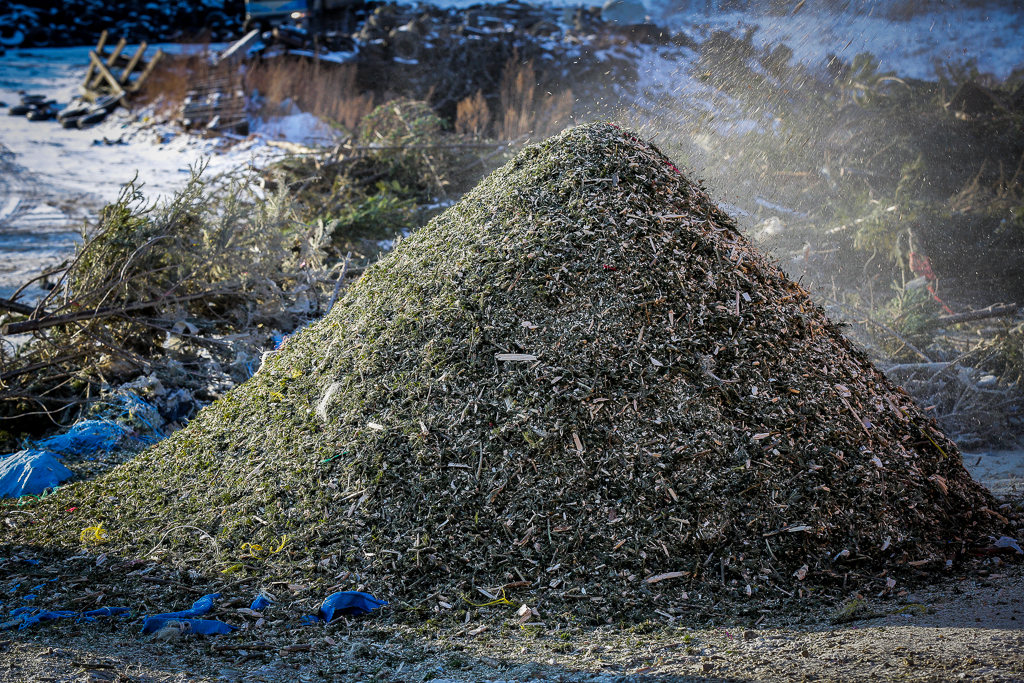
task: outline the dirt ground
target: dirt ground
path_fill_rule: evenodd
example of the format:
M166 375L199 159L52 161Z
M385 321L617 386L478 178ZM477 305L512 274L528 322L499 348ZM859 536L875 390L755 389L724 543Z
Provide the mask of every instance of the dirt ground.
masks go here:
M668 615L656 614L642 624L575 627L566 623L518 626L514 607L471 611L471 621L444 626L395 624L386 612L327 625L294 627L277 620L228 637L182 636L179 640L140 635L139 621L79 623L64 620L0 635L0 681L56 683L234 681L502 681L815 681L905 680L910 681L1024 681L1024 566L990 563L885 602L868 595L858 620L836 625L832 616L805 612L788 618L765 613L751 626L752 618L723 619L721 625L697 630L675 624ZM159 586L154 591L174 591L175 587Z

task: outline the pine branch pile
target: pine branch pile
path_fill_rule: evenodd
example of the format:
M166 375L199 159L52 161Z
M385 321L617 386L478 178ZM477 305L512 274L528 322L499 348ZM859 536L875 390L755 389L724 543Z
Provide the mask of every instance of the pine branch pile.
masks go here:
M3 532L2 540L76 550L84 527L103 526L107 552L208 572L255 573L261 582L299 578L325 591L345 575L396 606L425 606L425 598L533 593L587 617L603 618L652 608L684 610L689 591L741 601L778 598L802 587L878 582L878 571L901 577L921 568L941 567L966 545L995 529L993 498L970 478L954 445L844 338L805 292L747 242L701 188L687 180L656 148L609 124L576 127L526 150L370 269L326 318L292 338L251 380L202 412L187 428L97 481L75 485L35 505L36 523Z

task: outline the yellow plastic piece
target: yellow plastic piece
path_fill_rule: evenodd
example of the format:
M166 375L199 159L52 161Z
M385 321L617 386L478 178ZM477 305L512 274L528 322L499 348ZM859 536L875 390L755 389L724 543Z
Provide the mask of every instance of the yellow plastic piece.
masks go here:
M463 596L463 600L467 603L475 607L484 607L502 604L514 606L514 604L506 598L504 589L501 589L501 597L493 601L481 604L474 603Z
M103 526L101 522L99 525L85 528L80 532L80 540L83 544L88 543L95 543L97 544L109 542L110 538Z
M248 549L249 557L258 557L257 553L261 552L263 549L261 545L257 544L253 544L246 542L241 545L240 550L244 552Z
M255 558L260 556L264 551L269 554L276 554L283 550L287 542L287 536L283 535L277 548L265 548L261 545L247 542L240 545L240 550L244 552L248 550L248 556Z

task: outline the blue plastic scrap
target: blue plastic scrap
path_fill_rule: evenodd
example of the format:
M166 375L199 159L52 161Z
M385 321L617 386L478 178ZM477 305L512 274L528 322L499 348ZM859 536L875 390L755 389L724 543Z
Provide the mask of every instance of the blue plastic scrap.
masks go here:
M995 546L999 548L1011 548L1018 554L1024 554L1024 551L1013 537L1003 536L996 541Z
M229 634L237 628L218 620L210 620L168 617L164 616L145 617L142 634L151 634L169 625L176 625L184 633L204 635L224 635Z
M122 437L126 436L126 430L115 423L104 420L85 420L74 425L66 432L38 441L37 446L41 449L57 453L61 455L73 455L82 456L91 455L99 451L110 451Z
M80 621L92 622L96 617L115 616L131 613L128 607L107 607L83 613L65 610L57 610L53 611L26 606L13 610L10 614L10 619L0 624L0 630L7 630L16 626L21 630L42 622L56 619L78 617Z
M19 630L25 629L42 621L45 621L76 616L75 611L58 611L40 610L37 612L25 617L23 623L19 626Z
M261 611L273 604L273 600L263 594L259 594L252 602L249 609L256 611Z
M219 593L204 596L195 601L190 609L176 612L160 614L145 618L142 633L147 634L153 633L170 624L176 624L184 632L203 635L228 634L237 628L217 620L194 619L210 611L216 598L220 597Z
M73 472L58 461L58 455L49 451L30 449L0 457L0 497L20 497L26 495L38 495L47 489L51 489L73 476Z
M325 599L317 615L309 615L303 620L307 623L330 623L334 618L344 615L360 615L369 613L373 610L388 605L386 601L379 600L366 593L355 591L343 591L332 594Z
M155 435L136 434L135 438L145 443L156 443L162 439L160 431L154 423L162 420L157 408L132 392L120 396L123 409L120 418L134 418L150 429Z

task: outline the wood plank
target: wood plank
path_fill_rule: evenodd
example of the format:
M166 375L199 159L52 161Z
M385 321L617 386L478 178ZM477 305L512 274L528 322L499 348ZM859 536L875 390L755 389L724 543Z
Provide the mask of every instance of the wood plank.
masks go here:
M142 86L164 54L163 49L158 49L154 56L146 65L143 71L133 84L128 87L128 93L136 93Z
M109 70L105 63L99 57L95 51L90 51L89 54L91 62L99 73L97 79L105 79L110 85L114 94L119 94L123 96L125 92L118 80Z
M114 49L105 62L105 66L108 68L113 67L121 53L127 44L126 39L122 37L118 42ZM103 78L102 74L96 76L90 85L91 88L95 89L102 83Z
M217 65L224 64L228 64L242 60L246 55L248 49L260 39L260 34L259 30L254 29L237 41L225 51L220 56L217 61Z
M143 41L133 55L121 75L119 81L123 87L128 81L131 74L139 64L148 45L145 41Z
M96 50L97 53L102 55L108 36L108 32L105 28L101 33L97 43ZM94 70L94 66L90 63L88 67L87 72L82 85L87 86L92 78Z

